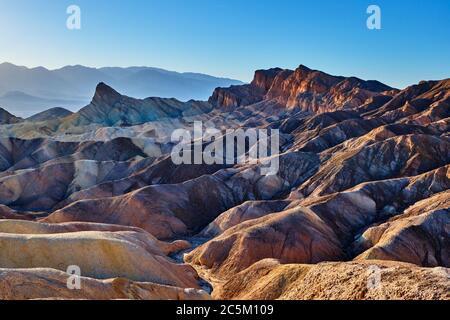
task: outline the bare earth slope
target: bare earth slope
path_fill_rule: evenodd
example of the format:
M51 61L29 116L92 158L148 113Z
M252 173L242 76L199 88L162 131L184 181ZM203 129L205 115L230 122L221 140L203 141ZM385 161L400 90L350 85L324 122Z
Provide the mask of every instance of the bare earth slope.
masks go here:
M448 299L450 256L450 80L424 81L399 91L379 82L335 76L301 66L295 70L271 69L257 71L251 84L216 89L208 102L154 98L138 99L124 96L104 84L99 84L91 103L78 113L45 121L16 121L10 116L0 126L0 220L0 298L158 299L209 298L208 293L200 291L201 277L211 283L213 298L232 299ZM174 143L169 140L174 129L185 129L191 132L193 120L222 130L221 142L226 136L225 129L259 128L280 130L280 154L270 157L279 161L279 171L272 175L263 174L263 164L256 162L231 165L215 164L175 165L169 156ZM85 290L75 292L65 289L66 269L71 264L81 268ZM381 272L381 283L375 288L370 286L370 271L375 268ZM248 144L246 152L257 146Z

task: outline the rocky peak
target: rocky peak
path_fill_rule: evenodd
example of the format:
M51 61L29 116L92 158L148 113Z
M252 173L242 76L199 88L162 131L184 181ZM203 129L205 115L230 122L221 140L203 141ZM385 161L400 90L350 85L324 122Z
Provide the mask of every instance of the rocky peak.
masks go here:
M313 71L313 70L302 64L300 64L298 68L297 69L297 70L305 72L308 72Z
M311 74L315 73L315 76L317 76L324 73L319 71L311 69L303 65L301 65L296 69L295 69L293 73L294 73L296 79L301 80L305 80L311 78Z
M270 89L279 74L286 71L280 68L274 68L266 70L257 70L251 83L249 84L238 86L232 86L228 88L216 88L209 100L209 102L214 106L226 109L230 109L255 103L262 101L267 93Z
M114 101L116 101L122 97L120 93L119 93L111 87L106 84L102 82L97 85L94 96L92 101L95 102L105 102L109 104Z
M267 92L270 88L271 87L274 80L279 73L283 71L283 69L279 68L271 68L273 69L263 70L257 70L255 73L254 78L250 85L252 85L261 89Z

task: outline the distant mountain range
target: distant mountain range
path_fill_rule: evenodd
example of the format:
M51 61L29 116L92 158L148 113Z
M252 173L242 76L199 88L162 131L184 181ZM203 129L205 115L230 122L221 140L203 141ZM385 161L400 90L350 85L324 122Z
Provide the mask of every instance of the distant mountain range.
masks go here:
M149 97L175 98L182 101L193 99L198 100L207 100L213 90L218 87L225 87L242 84L239 80L220 78L198 73L182 73L149 67L134 67L124 68L116 67L92 68L79 65L75 66L67 66L60 69L50 70L43 67L29 68L8 63L2 63L0 67L0 106L21 117L27 117L52 107L63 107L75 111L89 103L97 83L104 82L126 95L142 99Z

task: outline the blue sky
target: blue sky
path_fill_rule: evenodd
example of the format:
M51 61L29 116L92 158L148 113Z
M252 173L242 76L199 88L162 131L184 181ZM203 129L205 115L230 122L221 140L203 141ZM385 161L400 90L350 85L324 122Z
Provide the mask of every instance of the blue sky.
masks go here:
M28 66L42 66L53 68L76 64L99 67L140 65L153 66L179 71L194 71L249 81L256 69L274 67L295 68L301 64L337 75L353 75L366 79L377 79L393 86L402 87L426 79L438 79L450 77L450 0L370 0L322 0L306 1L298 0L97 0L0 0L0 60ZM66 8L72 4L79 5L82 13L82 30L71 31L66 28ZM366 8L371 4L379 5L382 11L382 30L368 30Z

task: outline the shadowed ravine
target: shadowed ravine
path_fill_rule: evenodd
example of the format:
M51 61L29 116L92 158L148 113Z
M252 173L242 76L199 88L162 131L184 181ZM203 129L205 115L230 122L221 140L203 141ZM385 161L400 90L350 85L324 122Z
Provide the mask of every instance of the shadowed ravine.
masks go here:
M187 237L179 240L184 240L189 242L191 245L191 247L187 249L180 251L170 255L169 257L171 258L178 263L185 263L184 258L184 256L210 240L212 239L210 238L201 237L197 236L192 236L194 237ZM200 275L199 282L200 287L208 293L211 294L213 289L212 285L206 280L202 278Z

